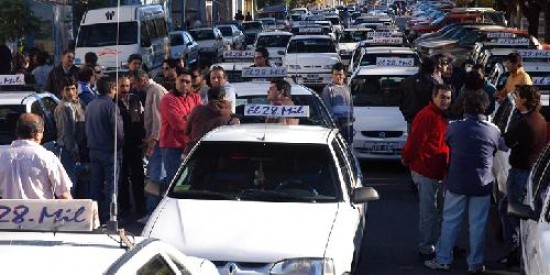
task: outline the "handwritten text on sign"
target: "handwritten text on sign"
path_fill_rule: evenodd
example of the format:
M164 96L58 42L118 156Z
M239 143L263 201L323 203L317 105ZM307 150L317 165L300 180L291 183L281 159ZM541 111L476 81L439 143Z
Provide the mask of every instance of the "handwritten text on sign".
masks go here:
M279 77L285 77L287 76L287 72L286 67L250 67L246 68L243 68L242 73L242 77L247 77L251 78L258 77L266 77L270 78Z
M299 32L302 33L320 33L322 32L322 28L306 27L308 28L299 28Z
M550 51L548 50L518 50L518 54L523 57L534 58L550 58Z
M550 85L550 77L533 77L532 79L533 85Z
M254 51L227 51L223 52L223 58L245 58L249 59L250 58L254 59Z
M20 74L16 74L18 75L0 75L0 85L24 85L25 83L24 79L24 75Z
M529 39L525 38L516 39L512 38L498 38L494 43L494 44L501 45L529 45Z
M492 33L487 33L487 38L512 38L516 37L516 34L512 33L502 32L496 32Z
M394 34L396 33L392 32L368 32L367 34L367 38L378 37L390 37Z
M0 230L4 229L13 230L46 231L90 231L98 227L99 223L97 216L97 203L91 200L30 200L8 199L0 199Z
M376 60L376 65L381 66L403 66L410 67L414 66L414 58L406 58L386 57L377 57Z
M244 110L244 116L255 116L278 117L309 117L309 106L305 105L277 105L255 104L246 104Z
M387 44L402 44L403 42L403 41L402 37L380 37L375 36L373 39L374 43Z

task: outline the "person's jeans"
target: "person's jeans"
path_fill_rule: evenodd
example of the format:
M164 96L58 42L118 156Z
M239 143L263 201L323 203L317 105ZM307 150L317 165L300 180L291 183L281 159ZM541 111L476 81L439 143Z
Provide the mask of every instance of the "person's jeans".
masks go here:
M411 171L412 180L415 182L418 188L419 200L419 239L418 248L420 253L427 254L433 253L435 244L438 237L438 226L439 216L437 208L437 203L438 191L440 184L438 180L427 178L413 171Z
M503 227L503 235L506 246L511 251L519 247L520 238L519 233L520 220L516 217L512 217L507 214L507 208L509 203L522 203L526 193L526 187L530 171L527 170L511 168L509 171L506 186L506 196L503 197L499 203L499 212Z
M461 228L461 223L467 208L469 221L470 252L467 258L467 262L470 269L478 269L483 266L486 231L486 227L490 206L490 195L484 196L469 196L461 195L446 191L444 200L443 219L441 227L441 235L436 247L436 261L441 264L450 264L454 261L452 253L458 235Z
M165 184L161 190L164 193L174 178L182 162L181 157L184 149L178 148L161 148L162 156L164 164L166 171L166 179L164 182Z
M143 156L141 148L137 146L128 146L123 149L123 160L119 183L119 192L118 196L119 204L119 208L122 212L129 211L132 204L134 207L135 213L140 216L145 214L144 178Z
M77 171L76 162L70 152L66 150L64 146L59 146L58 151L59 149L58 154L61 162L63 166L73 185L71 189L71 194L74 198L76 193L78 181L78 176Z
M116 153L117 161L117 168L114 164L115 152L90 149L90 174L89 191L90 199L98 201L99 214L101 223L105 223L109 220L110 212L110 208L114 192L115 184L115 171L117 174L116 176L118 180L118 173L120 169L121 161L121 152Z
M166 173L162 156L161 149L156 145L151 156L147 165L147 175L148 179L157 183L162 186L166 176ZM156 207L160 201L160 197L152 196L147 194L146 201L146 213L151 214Z

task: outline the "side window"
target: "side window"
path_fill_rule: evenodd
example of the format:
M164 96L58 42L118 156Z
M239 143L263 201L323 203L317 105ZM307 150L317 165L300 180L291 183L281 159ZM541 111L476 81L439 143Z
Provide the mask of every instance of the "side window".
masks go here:
M141 21L140 26L141 45L143 47L147 47L151 45L151 37L145 21Z
M335 138L332 143L332 146L337 158L339 167L338 167L342 173L343 178L347 193L347 194L351 196L353 178L350 170L349 167L350 166L346 159L344 152L341 149L338 143Z
M47 111L53 114L57 105L56 101L53 98L49 97L45 97L43 98L42 98L45 108Z
M44 110L43 110L39 100L36 100L32 103L31 108L31 113L41 116L43 119L44 117Z
M151 259L143 266L139 269L138 268L137 274L140 275L145 275L156 274L163 275L176 274L171 268L168 262L159 254L157 254Z
M146 20L145 23L147 30L150 36L151 41L152 41L157 38L158 38L158 34L156 33L156 29L153 20Z
M158 37L164 37L168 35L168 32L166 27L166 23L164 19L165 18L157 18L153 20L156 28L156 33Z
M342 136L338 136L337 140L339 145L345 153L350 161L351 170L352 174L352 188L356 188L361 186L356 186L358 182L362 182L362 174L360 164L353 153L352 152L350 146L345 142L343 140Z
M188 33L184 33L184 37L185 37L187 42L193 42L194 40Z

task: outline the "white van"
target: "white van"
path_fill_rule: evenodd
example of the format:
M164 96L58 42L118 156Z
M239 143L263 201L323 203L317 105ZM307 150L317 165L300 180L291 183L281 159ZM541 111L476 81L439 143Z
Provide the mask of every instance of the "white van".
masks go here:
M83 15L76 42L75 56L76 54L75 64L84 64L84 55L88 52L95 52L98 56L98 64L105 67L104 73L113 73L118 69L123 72L127 70L127 60L130 55L135 53L143 55L143 67L149 70L153 70L161 67L163 59L169 56L170 52L168 31L164 11L160 5L129 5L127 6L113 7L90 10Z

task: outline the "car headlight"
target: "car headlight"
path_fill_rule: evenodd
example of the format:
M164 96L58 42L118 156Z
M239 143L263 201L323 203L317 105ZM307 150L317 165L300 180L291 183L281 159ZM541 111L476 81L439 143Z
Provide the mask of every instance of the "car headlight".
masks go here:
M332 259L326 258L298 258L296 259L288 259L278 262L272 267L270 271L270 275L292 275L296 274L319 275L334 275L334 265Z
M301 66L299 65L288 65L290 69L301 69Z

